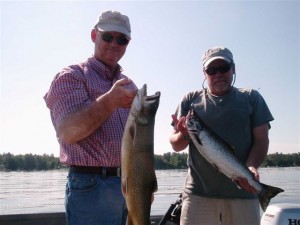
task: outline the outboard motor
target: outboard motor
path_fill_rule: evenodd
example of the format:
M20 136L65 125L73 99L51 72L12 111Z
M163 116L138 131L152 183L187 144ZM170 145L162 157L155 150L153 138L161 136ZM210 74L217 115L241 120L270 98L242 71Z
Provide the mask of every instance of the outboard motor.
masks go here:
M273 204L268 206L266 210L262 215L260 225L300 225L300 204L292 204L282 203L280 204Z

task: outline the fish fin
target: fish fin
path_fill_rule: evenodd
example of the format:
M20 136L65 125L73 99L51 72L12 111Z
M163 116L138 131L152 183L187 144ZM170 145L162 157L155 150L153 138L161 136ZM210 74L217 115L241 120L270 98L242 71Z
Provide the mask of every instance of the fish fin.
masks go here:
M130 212L129 214L128 212L126 225L134 225L133 220Z
M236 185L238 189L242 189L242 188L238 183L236 180L232 180Z
M130 136L133 140L135 135L135 130L134 126L130 126L128 131L129 131Z
M211 165L217 172L222 173L219 168L216 164L211 163Z
M124 197L126 198L127 192L127 177L125 181L126 182L122 182L122 192Z
M259 200L262 210L265 211L268 206L269 202L270 202L271 198L275 197L276 195L284 191L280 188L271 186L261 183L262 187L263 185L263 189L258 195Z
M228 144L227 145L229 146L229 150L231 153L231 154L235 155L235 146Z
M158 188L157 179L154 180L154 185L153 186L154 188L153 193L156 192L157 192Z
M199 137L197 136L199 135L195 135L195 138L200 145L202 145L202 143Z

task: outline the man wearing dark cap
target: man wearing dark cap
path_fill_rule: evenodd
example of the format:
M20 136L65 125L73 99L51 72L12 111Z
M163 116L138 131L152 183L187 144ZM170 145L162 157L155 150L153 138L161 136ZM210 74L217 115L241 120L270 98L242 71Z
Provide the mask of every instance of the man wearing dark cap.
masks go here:
M241 188L206 161L190 140L185 124L185 118L191 108L204 122L210 129L226 142L234 147L236 157L247 166L253 173L255 179L259 180L258 168L262 163L267 154L269 141L268 138L269 123L273 118L263 98L257 91L252 89L238 88L233 86L235 79L236 69L232 54L230 50L222 46L218 46L210 49L205 52L202 59L204 77L205 77L201 90L189 92L183 98L176 111L175 115L172 114L174 130L170 137L170 143L175 151L181 151L188 147L189 155L188 163L189 167L188 173L183 194L183 201L180 225L211 225L215 224L230 225L260 225L260 208L257 196L254 189L250 186L246 180L240 178L236 181ZM204 83L207 79L208 88L204 88Z
M91 39L94 44L94 55L84 62L66 67L56 75L49 89L44 98L51 115L51 119L57 134L57 139L60 145L60 162L70 167L66 189L65 204L68 225L116 225L125 224L127 215L126 204L121 191L120 165L121 161L121 141L124 128L134 96L137 92L137 87L131 80L122 73L122 68L118 63L125 53L126 49L131 38L131 29L128 17L116 11L105 11L100 16L91 33Z

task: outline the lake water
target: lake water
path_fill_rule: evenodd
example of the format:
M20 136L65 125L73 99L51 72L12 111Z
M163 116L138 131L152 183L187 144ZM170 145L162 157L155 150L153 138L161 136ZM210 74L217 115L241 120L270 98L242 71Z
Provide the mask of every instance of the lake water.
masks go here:
M30 213L59 212L64 212L64 188L66 183L67 171L56 170L54 171L24 172L0 172L0 214L7 214ZM287 168L261 168L260 171L261 182L284 189L285 191L281 193L271 200L270 204L281 203L295 203L300 204L300 167L291 167ZM158 190L155 194L155 200L152 206L151 215L161 215L165 213L172 202L174 202L182 191L187 171L188 170L157 170L156 173L158 181Z

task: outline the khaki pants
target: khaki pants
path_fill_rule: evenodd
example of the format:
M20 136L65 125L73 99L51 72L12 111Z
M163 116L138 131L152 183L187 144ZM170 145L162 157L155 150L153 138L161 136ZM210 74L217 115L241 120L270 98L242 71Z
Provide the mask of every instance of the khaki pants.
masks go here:
M183 201L180 225L260 225L260 208L259 203L257 199L224 199L206 198L184 193L183 196Z

